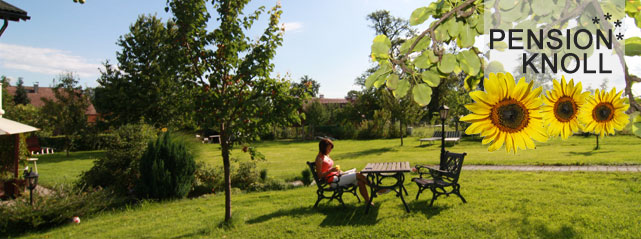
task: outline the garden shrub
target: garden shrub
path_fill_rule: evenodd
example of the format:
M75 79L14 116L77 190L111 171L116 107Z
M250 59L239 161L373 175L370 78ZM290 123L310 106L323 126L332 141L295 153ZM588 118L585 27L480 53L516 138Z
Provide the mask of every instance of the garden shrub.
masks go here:
M137 180L139 173L140 158L145 151L149 142L156 138L156 131L152 126L144 124L127 124L115 130L109 141L109 146L105 153L105 156L95 161L93 166L90 170L83 172L80 178L79 184L91 187L108 187L112 188L120 193L129 193L133 188Z
M0 135L0 174L11 174L12 175L15 157L15 152L14 154L15 146L15 140L14 135ZM21 170L26 164L26 160L30 155L28 151L25 139L26 139L25 134L20 134L20 138L19 141L21 142L19 148L20 152L19 153L20 156L19 167Z
M239 163L239 167L237 171L231 175L231 181L232 187L236 187L245 190L249 188L254 184L258 183L260 177L256 170L256 163L252 161L244 162Z
M265 181L267 178L267 174L268 170L266 169L262 169L260 172L260 177L261 181Z
M222 167L212 167L207 164L203 162L197 162L196 166L195 175L195 179L194 184L192 190L189 194L190 197L194 197L206 194L214 193L223 190L223 183L224 183Z
M171 137L170 133L165 133L153 143L150 143L140 161L140 178L136 186L138 196L144 198L161 199L184 198L189 192L194 182L194 174L196 170L196 164L193 156L187 149L185 142Z
M102 190L83 192L80 190L62 186L54 190L52 194L44 196L36 194L33 195L33 206L31 206L27 197L20 198L16 200L14 205L7 205L0 207L0 235L7 235L23 233L23 232L46 228L66 223L70 223L72 218L76 216L82 217L122 205L126 202L124 198L115 196L112 191Z
M310 185L312 181L311 171L309 169L305 169L301 172L301 176L302 176L301 180L304 184L305 185Z

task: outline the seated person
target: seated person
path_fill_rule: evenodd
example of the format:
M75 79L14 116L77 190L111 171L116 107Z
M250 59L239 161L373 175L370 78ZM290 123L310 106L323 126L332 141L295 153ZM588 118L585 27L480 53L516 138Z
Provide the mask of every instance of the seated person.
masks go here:
M316 174L327 182L330 183L337 181L339 186L354 185L358 185L359 191L366 203L369 199L369 198L366 186L368 183L367 178L359 172L351 170L342 174L340 170L334 167L334 162L329 156L330 153L334 146L332 141L329 139L322 139L319 143L319 152L315 160L316 168ZM337 180L339 176L341 180Z

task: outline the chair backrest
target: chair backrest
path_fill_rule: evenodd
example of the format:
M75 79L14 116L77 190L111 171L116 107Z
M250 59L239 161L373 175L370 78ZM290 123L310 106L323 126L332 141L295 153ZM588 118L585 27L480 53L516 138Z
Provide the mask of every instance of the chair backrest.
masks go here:
M316 184L319 188L322 188L324 183L324 180L320 179L316 173L316 167L315 162L306 162L309 167L311 171L311 175L312 175Z
M461 171L464 159L466 155L466 153L458 154L460 153L454 153L447 151L446 150L445 157L446 157L445 166L444 170L451 173L452 178L450 178L454 184L457 182Z
M434 131L432 138L433 137L442 137L442 131Z

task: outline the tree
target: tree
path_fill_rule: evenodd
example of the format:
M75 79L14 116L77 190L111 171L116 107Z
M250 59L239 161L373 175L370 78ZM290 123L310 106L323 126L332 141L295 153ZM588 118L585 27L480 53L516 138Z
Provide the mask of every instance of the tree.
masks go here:
M247 33L257 19L266 11L263 6L248 14L243 14L243 10L250 0L222 0L213 2L217 15L217 27L209 32L206 28L210 16L204 0L192 1L177 1L167 1L179 30L180 44L191 50L184 52L193 62L192 74L194 82L200 85L201 89L195 94L200 123L202 127L215 129L221 134L221 151L224 169L225 201L225 222L231 220L231 193L230 156L233 145L247 143L258 138L261 133L269 131L274 124L285 125L300 121L298 110L302 105L302 99L291 95L289 81L270 77L274 67L271 61L276 53L275 49L282 44L283 29L278 26L281 12L279 4L267 12L268 18L267 25L259 39L251 39Z
M8 90L6 89L10 86L9 81L9 80L6 76L2 75L1 77L0 75L0 83L2 83L2 93L2 97L1 108L5 111L5 115L7 113L13 112L11 110L13 107L14 103L13 98L12 96L8 94Z
M306 121L309 125L311 129L311 136L314 137L316 127L323 125L327 123L330 117L328 113L328 108L323 105L317 101L313 101L305 110Z
M296 92L302 92L296 94L301 96L303 92L306 93L312 97L316 97L318 94L320 86L320 84L307 75L304 75L304 76L300 78L300 83L292 83L292 89L293 87Z
M193 103L190 91L194 88L190 83L185 81L190 65L188 60L180 54L184 47L177 43L178 28L173 21L165 23L155 16L149 16L141 15L134 24L130 25L130 32L120 37L116 44L122 49L117 53L118 67L114 67L108 61L104 63L105 69L98 80L100 86L95 89L95 107L111 125L122 125L143 119L145 123L159 127L194 128L193 111Z
M30 99L28 98L27 93L23 85L24 83L23 78L21 77L19 77L17 82L15 95L13 98L15 104L18 105L23 104L21 105L26 105L30 103Z
M89 105L89 99L84 93L81 86L78 86L78 81L72 73L64 73L54 80L54 90L55 100L43 98L45 104L42 109L42 114L48 117L55 133L64 136L65 140L65 150L68 158L70 150L79 134L85 130L87 126L87 117L85 113Z

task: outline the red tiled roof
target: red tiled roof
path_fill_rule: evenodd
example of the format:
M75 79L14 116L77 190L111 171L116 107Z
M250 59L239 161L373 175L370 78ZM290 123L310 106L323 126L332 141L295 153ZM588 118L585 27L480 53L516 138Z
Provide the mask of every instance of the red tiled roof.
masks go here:
M316 101L322 104L345 104L350 103L347 99L343 98L314 98L311 100Z
M52 87L38 87L38 93L32 93L34 87L24 87L27 92L27 96L30 100L30 104L34 106L39 108L45 105L45 103L42 98L54 100L55 102L55 94ZM97 112L94 106L90 103L85 113L87 115L97 115ZM12 86L8 86L7 88L8 94L14 96L18 87Z

